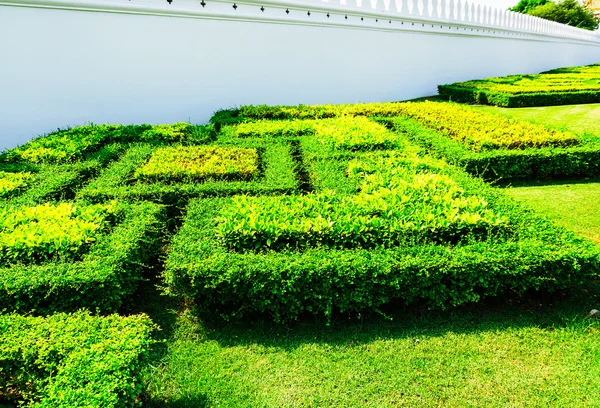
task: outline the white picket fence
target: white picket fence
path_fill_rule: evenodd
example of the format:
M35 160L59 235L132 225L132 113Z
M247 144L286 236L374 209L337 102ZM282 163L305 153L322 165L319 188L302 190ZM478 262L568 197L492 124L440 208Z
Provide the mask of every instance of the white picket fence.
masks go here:
M583 30L516 13L458 0L12 0L0 0L0 149L21 144L33 136L61 127L90 123L160 123L179 121L206 122L214 110L247 104L345 103L400 100L435 94L437 85L461 80L519 73L532 73L562 66L600 63L600 33Z

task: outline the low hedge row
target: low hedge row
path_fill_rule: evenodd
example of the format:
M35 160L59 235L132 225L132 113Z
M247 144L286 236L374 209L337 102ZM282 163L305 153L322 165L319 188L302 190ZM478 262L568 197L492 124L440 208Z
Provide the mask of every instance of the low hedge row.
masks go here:
M20 316L14 314L0 315L0 401L38 408L70 408L74 407L105 408L116 408L138 406L142 404L140 398L145 386L142 375L153 343L152 334L155 328L151 320L145 315L125 317L113 315L105 317L95 317L86 312L78 312L73 314L56 314L45 318Z
M596 65L578 67L570 67L546 72L536 75L515 75L462 82L438 86L439 94L442 98L458 102L485 104L508 107L545 106L570 104L593 103L600 101L600 66Z
M0 310L42 314L58 311L73 311L83 307L104 312L117 310L126 296L132 293L141 277L145 264L155 256L162 242L165 218L165 212L162 206L149 203L129 204L117 203L114 209L115 219L108 230L94 237L94 241L85 244L85 250L81 251L77 257L52 257L48 259L33 253L29 263L19 262L0 267ZM52 231L40 231L41 237ZM55 245L54 241L48 240L48 246Z
M46 261L71 260L78 258L107 230L118 216L116 203L89 205L63 202L58 204L47 204L35 206L6 206L0 207L0 267L19 263L28 264Z
M410 117L445 136L462 144L474 151L480 151L500 149L524 149L532 147L567 147L580 144L580 139L575 134L546 128L540 125L508 118L502 116L476 110L470 107L452 103L443 103L426 101L418 103L406 103L398 105L398 114Z
M382 118L380 121L399 133L409 135L412 140L426 149L435 156L441 157L475 175L480 176L489 181L530 180L563 177L588 177L600 175L600 143L595 137L581 135L581 145L563 148L544 147L540 148L514 149L501 149L476 152L469 149L462 144L425 127L414 120L407 118Z
M485 91L472 88L465 88L453 85L438 85L438 92L440 97L449 101L474 104L489 105L511 108L542 106L553 106L575 104L583 104L596 103L600 102L600 91L553 92L548 92L517 94L511 94L489 91Z
M10 164L4 163L0 164L0 172L6 175L6 179L17 179L25 177L18 187L7 191L4 195L0 194L0 201L9 200L14 203L27 204L31 205L44 203L50 201L56 201L73 198L76 191L90 179L98 175L106 165L119 157L127 148L122 144L110 144L97 151L86 155L83 160L74 163L56 164L44 164L32 166L28 164Z
M28 186L32 179L32 173L27 171L21 172L8 172L0 171L0 198L6 198L11 196L22 190Z
M305 136L311 136L336 149L359 150L384 149L393 147L396 138L384 127L364 117L345 116L336 118L312 120L282 120L278 121L268 120L261 120L254 122L242 123L236 126L229 126L221 131L231 137L248 137L268 139L273 138L278 138L290 140Z
M348 104L334 105L307 105L289 106L247 105L239 108L216 111L209 121L219 131L224 127L230 125L243 124L255 121L262 121L267 124L269 120L309 120L335 118L348 116L352 117L361 116L397 116L397 106L402 103L387 103ZM260 132L259 127L249 124L241 126L241 130L248 129L254 132ZM267 133L273 133L271 129L276 129L280 126L273 122L267 128ZM295 122L296 131L309 123Z
M186 123L177 123L166 125L93 125L80 126L65 130L60 130L34 139L23 145L0 154L0 163L29 163L34 164L67 163L83 159L86 154L97 150L109 143L132 143L136 142L157 143L202 143L214 137L213 126L196 126Z
M242 194L282 194L295 192L299 184L295 173L296 163L292 155L292 148L289 144L266 142L254 139L224 139L207 146L207 148L244 149L252 149L258 152L258 170L244 180L228 180L210 178L200 182L175 177L166 179L138 180L135 173L149 162L152 156L159 148L155 145L145 144L132 145L128 151L117 161L110 165L95 179L77 193L78 198L98 203L113 199L132 201L146 200L173 205L182 206L191 198L197 197Z

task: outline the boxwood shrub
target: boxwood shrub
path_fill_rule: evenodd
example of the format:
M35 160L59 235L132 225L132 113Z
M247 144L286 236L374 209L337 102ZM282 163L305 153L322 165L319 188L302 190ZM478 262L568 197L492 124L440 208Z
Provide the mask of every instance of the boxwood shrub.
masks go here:
M214 137L214 131L212 126L197 126L186 123L176 123L165 125L90 125L80 126L54 132L34 139L23 145L0 154L0 164L7 163L47 164L56 163L67 163L82 160L88 153L96 151L109 143L134 143L138 142L157 143L202 143Z
M155 326L146 315L123 317L113 315L102 317L91 316L88 312L78 312L73 314L57 314L47 317L27 317L14 314L0 315L0 401L22 406L41 408L70 408L74 407L113 408L141 406L140 397L144 389L143 375L153 341L152 336Z
M414 120L405 118L382 118L380 122L385 123L397 132L408 136L416 143L427 149L433 155L444 158L451 163L465 169L469 173L480 176L489 181L499 181L543 179L562 177L571 177L569 178L596 176L600 174L600 140L596 137L586 134L579 136L582 142L578 145L569 147L548 147L513 149L498 149L483 151L473 151L463 144L439 133L425 127Z
M485 104L506 107L546 106L555 105L578 104L600 102L600 64L580 67L569 67L546 72L536 75L515 75L462 82L438 86L439 95L443 98L457 102Z
M165 212L163 207L149 203L130 204L111 203L111 222L103 227L104 231L98 231L79 240L59 238L65 227L60 225L40 229L16 240L31 229L24 230L18 226L13 226L16 235L11 238L9 231L1 231L7 238L1 245L4 262L0 267L0 310L42 314L57 311L73 311L83 307L104 311L114 311L120 306L124 298L135 290L136 284L141 278L144 267L155 255L162 242ZM9 205L5 209L20 209L23 213L36 211L34 207L16 207ZM40 207L63 211L64 203L58 206L44 206ZM82 203L72 204L86 212L89 207ZM16 245L18 250L10 252ZM11 257L13 252L20 256Z
M34 204L65 199L72 199L79 188L92 178L98 175L103 168L125 151L125 144L114 143L106 146L95 152L87 154L82 160L73 163L32 165L27 163L0 163L0 203L7 200L24 204ZM17 187L14 180L21 180ZM6 188L11 184L13 188ZM2 184L6 187L3 191Z

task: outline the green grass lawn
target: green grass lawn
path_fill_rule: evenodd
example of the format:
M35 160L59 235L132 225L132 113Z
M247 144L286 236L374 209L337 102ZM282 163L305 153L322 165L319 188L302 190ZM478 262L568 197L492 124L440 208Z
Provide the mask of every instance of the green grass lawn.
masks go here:
M590 306L600 300L597 295L580 297L574 303L572 294L568 302L545 299L526 305L479 306L457 310L449 314L424 313L420 318L412 312L391 321L373 317L364 321L339 319L328 328L321 322L306 322L280 327L265 323L205 325L190 313L179 313L176 317L164 361L155 369L149 388L151 406L202 407L329 407L466 406L597 406L600 399L600 322L584 317Z
M162 325L164 341L149 377L147 405L153 407L454 407L472 406L493 407L596 407L600 406L600 320L586 317L591 308L600 308L600 290L593 282L584 288L551 295L529 294L523 298L512 295L446 312L431 312L414 307L407 311L400 306L389 306L391 320L378 316L337 316L331 325L309 319L282 326L258 320L234 323L212 322L193 313L191 308L165 302L149 284L132 302L142 302L153 319ZM508 188L510 194L528 203L547 216L593 240L600 241L600 182L556 183ZM579 131L599 132L600 105L571 106L516 109L480 108L515 117Z
M506 190L512 196L527 203L559 224L571 229L600 244L600 180L584 180L582 181L558 181L515 186ZM522 108L516 109L487 106L479 106L478 108L485 111L499 114L518 119L539 123L580 133L586 132L600 136L600 104L589 104L587 105L576 105Z
M553 219L557 223L571 229L595 242L600 243L600 181L593 182L570 182L552 183L544 185L517 186L506 190L509 194L519 200L527 203L538 211Z
M498 113L510 117L542 124L553 127L569 129L575 132L588 132L596 135L600 135L600 104L588 104L584 105L572 105L522 108L502 108L490 106L478 106L478 109L493 113Z

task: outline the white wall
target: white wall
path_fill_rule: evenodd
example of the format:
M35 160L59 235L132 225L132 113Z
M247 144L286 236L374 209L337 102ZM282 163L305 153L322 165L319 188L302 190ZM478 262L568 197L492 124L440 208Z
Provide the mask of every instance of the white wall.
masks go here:
M4 6L0 7L0 148L12 147L23 143L33 136L63 127L88 123L165 123L177 121L206 122L216 109L249 104L343 103L400 100L435 94L438 84L483 77L516 73L532 73L561 66L578 65L600 62L600 43L470 35L470 31L460 26L461 35L447 35L457 27L414 32L411 23L386 22L386 31L319 25L284 24L216 19L202 19ZM397 30L388 29L390 25L408 26Z

